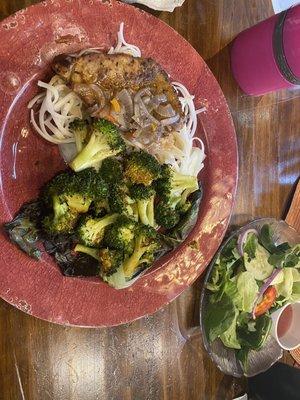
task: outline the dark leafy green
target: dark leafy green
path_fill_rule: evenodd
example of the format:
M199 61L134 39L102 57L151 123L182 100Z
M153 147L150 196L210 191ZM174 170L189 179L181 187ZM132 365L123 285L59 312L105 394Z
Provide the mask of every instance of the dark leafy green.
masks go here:
M186 213L184 213L177 225L169 231L167 232L166 236L176 240L174 243L179 243L184 241L188 236L194 227L196 223L198 218L199 208L202 198L203 194L202 186L199 181L199 189L192 194L189 199L191 203L191 206Z
M277 247L274 242L272 236L272 230L269 224L264 224L266 225L263 225L260 231L258 238L261 245L267 250L271 253L276 253L277 249Z
M271 253L267 261L272 265L278 268L293 268L299 263L300 259L300 254L292 252L288 252L291 250L291 246L286 242L276 245L273 239L273 235L271 227L268 225L264 225L261 230L259 237L260 243Z
M24 204L11 222L4 224L4 228L10 239L14 243L18 246L27 254L31 257L37 260L41 258L41 251L39 245L41 238L41 231L39 227L39 222L41 219L42 210L40 200L36 200L29 203Z
M244 245L244 252L247 253L248 259L250 261L255 258L256 251L258 242L258 239L256 235L252 233L253 234L249 234L248 233L246 242Z
M225 294L222 298L222 301L211 303L208 305L204 319L204 324L207 335L210 342L214 341L217 337L223 333L229 328L233 321L235 317L235 308L233 303L230 297Z
M201 201L203 193L201 184L199 181L199 189L190 196L191 207L189 208L187 212L182 215L180 221L175 227L161 235L161 240L162 246L158 254L158 258L162 256L168 252L173 250L179 246L188 236L196 224L198 218L199 208Z
M250 348L246 347L244 347L242 348L236 352L237 359L240 361L243 367L244 371L247 371L248 365L248 357L250 350Z
M73 250L75 246L77 239L75 235L61 234L59 235L53 235L52 237L48 236L44 241L44 247L47 253L54 257L61 270L64 275L69 276L99 276L99 262L94 258L86 254L75 252Z
M300 257L293 253L286 254L284 251L283 253L279 253L271 254L269 258L268 257L268 261L270 264L280 268L291 268L295 267L298 264Z
M245 324L243 324L237 327L237 333L238 339L242 346L250 349L259 350L263 345L270 331L272 322L270 316L265 314L256 319L254 325L252 320L252 325L249 330L249 321Z

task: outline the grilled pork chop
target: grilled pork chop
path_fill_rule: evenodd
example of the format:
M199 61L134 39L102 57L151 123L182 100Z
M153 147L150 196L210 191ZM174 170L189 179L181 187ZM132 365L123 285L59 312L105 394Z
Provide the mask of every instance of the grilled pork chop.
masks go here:
M176 112L181 112L181 106L177 95L171 84L167 74L160 65L150 58L135 58L129 55L123 54L117 54L93 53L76 58L66 55L57 56L54 60L53 65L53 70L67 82L74 91L78 93L86 104L92 105L100 102L98 87L105 93L106 97L110 98L117 92L125 88L137 91L148 86L154 95L164 93L167 97L168 101Z

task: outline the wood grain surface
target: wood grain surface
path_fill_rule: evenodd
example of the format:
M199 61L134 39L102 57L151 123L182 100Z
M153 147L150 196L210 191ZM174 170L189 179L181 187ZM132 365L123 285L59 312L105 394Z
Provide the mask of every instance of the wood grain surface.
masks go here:
M200 335L187 340L190 329L198 324L199 298L202 283L200 278L194 285L171 304L154 315L125 326L99 330L67 328L48 323L28 316L0 300L0 400L200 400L227 400L243 392L246 382L223 375L210 360L202 347ZM239 185L235 209L231 225L242 224L255 217L268 216L283 218L286 214L295 184L300 173L300 135L299 90L284 91L256 98L247 97L240 92L231 75L228 56L229 44L238 33L273 14L271 0L186 0L184 6L171 13L153 13L173 27L192 44L207 62L220 83L229 104L235 123L239 145L240 162ZM37 2L28 0L0 0L0 18L4 18L19 9ZM285 362L292 363L290 356L285 354Z
M292 226L299 232L300 232L300 181L298 181L298 182L288 213L285 219L288 224Z

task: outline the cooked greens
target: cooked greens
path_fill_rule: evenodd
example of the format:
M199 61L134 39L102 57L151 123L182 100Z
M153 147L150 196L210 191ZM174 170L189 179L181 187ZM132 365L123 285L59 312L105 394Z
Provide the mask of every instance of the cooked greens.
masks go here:
M41 217L41 204L39 200L36 200L29 203L24 204L21 208L18 213L12 221L4 224L4 228L8 235L11 241L15 243L26 253L30 256L38 260L41 256L41 251L38 246L40 238L41 232L38 223Z
M209 341L211 342L219 338L225 346L236 350L237 357L246 371L247 361L250 350L258 350L263 346L271 328L271 322L270 313L286 303L300 300L300 244L293 247L286 243L277 245L274 240L274 236L270 225L263 225L259 232L252 229L231 238L225 245L216 259L206 288L209 292L209 301L204 318L204 327Z
M129 286L160 257L180 244L188 235L196 223L202 192L196 178L179 174L166 165L161 166L153 156L143 151L128 149L125 154L125 144L118 129L108 121L94 119L89 123L85 121L74 121L71 127L76 137L76 145L79 152L70 165L73 170L67 170L57 175L43 186L38 200L23 207L13 221L4 226L11 239L33 258L40 258L42 248L54 257L64 274L68 276L97 276L115 288L119 289ZM157 210L161 204L169 204L164 213L164 219L173 218L168 213L176 212L176 219L170 224L164 224L158 216Z

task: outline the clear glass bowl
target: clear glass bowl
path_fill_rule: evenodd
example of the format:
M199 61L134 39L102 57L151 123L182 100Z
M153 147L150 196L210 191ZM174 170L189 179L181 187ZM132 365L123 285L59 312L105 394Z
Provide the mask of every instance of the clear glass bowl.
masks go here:
M270 224L272 228L274 241L278 244L286 241L293 245L300 243L300 235L284 221L270 218L263 218L254 221L244 226L230 235L217 252L208 269L205 279L200 301L200 326L202 331L203 343L212 360L216 363L218 367L223 373L237 377L245 376L250 377L258 374L270 368L276 361L282 357L283 351L275 339L270 334L263 347L258 351L252 350L249 354L248 368L245 372L236 356L234 350L225 347L219 338L212 343L208 342L205 332L203 319L208 302L209 291L205 288L206 284L210 278L216 259L224 247L230 239L251 228L259 229L265 224Z

